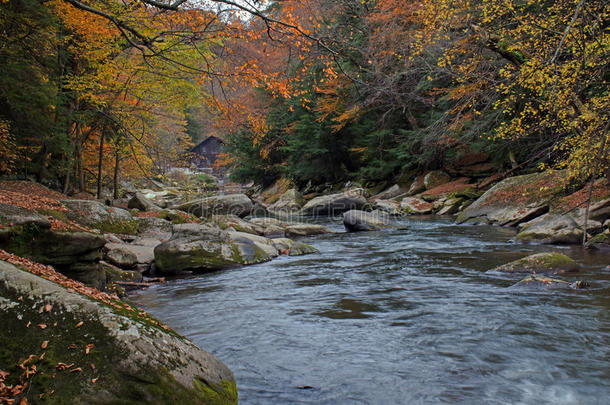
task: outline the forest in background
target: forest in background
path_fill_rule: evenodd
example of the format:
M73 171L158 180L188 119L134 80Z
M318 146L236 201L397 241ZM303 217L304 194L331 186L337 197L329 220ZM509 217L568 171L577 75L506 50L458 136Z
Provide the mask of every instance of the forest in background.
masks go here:
M283 176L300 185L358 180L367 183L390 181L428 170L448 167L473 154L489 156L493 170L563 168L580 181L608 173L610 110L610 1L559 0L402 1L398 0L217 1L177 2L94 0L1 0L0 17L0 175L30 176L64 191L101 191L104 186L118 193L119 180L164 173L170 167L184 164L186 149L204 136L215 133L226 140L225 163L236 180L268 184Z

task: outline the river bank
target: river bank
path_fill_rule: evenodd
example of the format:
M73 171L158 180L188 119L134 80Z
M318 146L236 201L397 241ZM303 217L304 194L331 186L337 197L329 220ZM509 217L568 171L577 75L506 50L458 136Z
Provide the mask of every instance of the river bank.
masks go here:
M153 286L167 277L180 278L222 270L231 274L244 265L260 266L313 262L324 272L324 266L335 267L334 261L319 246L336 240L349 253L348 240L357 245L370 240L362 257L343 256L343 250L334 250L331 256L343 264L347 259L373 267L374 273L387 268L398 270L392 263L404 260L400 252L418 246L425 252L430 249L425 234L432 231L424 225L428 214L442 219L439 231L466 233L475 232L489 233L487 225L501 225L492 231L510 239L517 247L510 254L487 258L485 279L510 280L514 288L553 290L586 289L594 294L604 288L607 260L610 208L610 190L607 179L596 181L587 215L585 204L587 190L571 188L563 173L551 171L507 178L492 185L435 172L415 178L407 190L398 184L376 193L353 184L321 192L301 193L287 183L248 193L224 195L186 192L175 186L155 185L157 190L134 190L124 200L100 201L65 196L33 183L4 181L0 186L0 249L43 264L109 295L114 300L126 293L126 289ZM339 311L326 313L332 319L368 318L367 311L377 312L375 304L346 298L338 301ZM469 247L453 239L449 250L442 242L438 252L450 262L480 254L476 249L467 253L453 247ZM343 284L348 275L342 271L340 276L328 279L331 285ZM374 243L386 244L385 237L395 240L390 248L380 252ZM220 379L212 384L218 392L227 392ZM590 240L585 251L580 245L585 232ZM6 357L16 361L30 354L24 353ZM457 222L468 226L446 226L457 217ZM180 383L191 390L189 376ZM591 256L602 261L590 267ZM579 246L567 250L551 246ZM441 234L436 237L442 240L454 236ZM529 254L539 254L522 261ZM348 262L340 268L351 268Z

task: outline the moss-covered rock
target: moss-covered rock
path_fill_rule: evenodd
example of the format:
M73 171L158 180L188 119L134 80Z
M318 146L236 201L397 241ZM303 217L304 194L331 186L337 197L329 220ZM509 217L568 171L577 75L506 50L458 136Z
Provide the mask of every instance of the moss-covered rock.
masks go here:
M158 270L164 274L176 274L186 270L207 271L216 271L241 265L258 263L271 260L270 250L278 254L273 246L268 239L247 233L233 232L226 232L218 228L197 224L174 225L174 232L171 238L154 248L155 262ZM269 241L269 247L265 242Z
M289 249L289 253L288 251L289 256L299 256L319 253L319 250L308 244L301 242L295 242Z
M139 404L144 403L167 404L237 404L237 392L234 378L230 370L216 358L170 330L166 330L153 323L138 319L137 310L129 311L125 305L112 306L66 289L59 285L24 271L4 262L0 262L0 320L4 333L0 334L0 369L9 373L6 381L7 385L18 383L21 378L28 382L27 389L15 398L18 404L25 397L29 403L85 404ZM26 377L24 368L31 372Z
M558 274L578 272L580 267L576 262L564 254L553 252L547 252L531 255L523 258L495 268L490 271L494 272L511 273L552 274Z
M41 263L55 266L57 270L75 279L95 288L102 289L105 283L103 273L99 267L98 262L102 256L102 248L106 242L101 235L85 232L58 232L47 229L39 229L35 224L31 223L27 225L10 228L6 238L0 238L0 248L12 253L29 258Z

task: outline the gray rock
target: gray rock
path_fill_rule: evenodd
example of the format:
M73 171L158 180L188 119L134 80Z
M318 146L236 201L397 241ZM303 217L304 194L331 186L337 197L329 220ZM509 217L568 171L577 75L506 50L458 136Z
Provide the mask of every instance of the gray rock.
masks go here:
M542 274L551 275L578 272L580 268L576 262L567 256L563 254L552 252L548 252L531 255L523 258L495 268L490 272L515 273L519 273Z
M424 176L417 176L409 188L407 194L411 196L419 193L426 190L426 188L424 182Z
M44 384L30 384L26 394L31 403L53 390L52 402L85 404L92 403L121 403L127 400L143 403L174 404L179 397L181 403L212 403L237 404L237 392L234 378L230 370L216 358L170 330L157 325L152 321L123 308L119 309L69 290L64 287L19 269L5 262L0 262L0 323L12 333L0 335L0 345L3 349L6 365L16 364L33 353L41 353L40 343L47 340L46 357L55 360L37 363L37 375L58 375ZM57 372L57 360L72 363L65 372ZM43 323L48 327L44 329L36 328L36 333L31 334L31 328ZM93 344L89 355L84 354L85 344ZM122 307L124 303L114 299L111 304ZM78 345L77 350L69 350L72 344ZM33 324L29 329L25 326L29 321ZM95 370L88 365L95 362Z
M129 211L119 208L107 206L95 200L63 200L62 203L71 210L71 214L67 215L72 219L79 223L92 227L100 227L100 225L111 224L119 224L133 221L133 218Z
M279 226L271 225L264 229L264 236L268 238L283 238L285 235L285 229Z
M389 200L398 196L404 193L404 192L399 185L396 184L391 187L387 189L372 197L371 200Z
M333 231L326 227L321 225L313 224L302 223L298 224L293 224L289 225L285 228L285 232L287 236L304 236L319 235L329 233L333 233Z
M264 228L260 226L247 221L235 215L214 215L208 220L212 223L215 224L222 229L232 228L237 231L241 232L250 233L256 235L262 235L264 232Z
M157 206L151 201L145 197L142 193L136 192L133 197L129 200L128 204L128 208L133 209L137 209L141 211L158 211L162 209Z
M421 199L416 197L405 197L401 202L400 206L403 211L409 214L414 214L423 215L432 213L434 208L432 204Z
M50 222L46 216L16 206L4 204L0 204L0 224L10 227L31 226L41 229L50 229L51 225Z
M214 215L235 215L239 217L245 217L251 213L253 206L252 202L248 196L244 194L231 194L229 195L215 196L185 203L175 208L190 213L199 217L206 217Z
M383 200L382 199L374 201L373 206L374 210L379 210L387 213L393 216L398 216L402 215L402 211L400 209L400 204L398 201L390 200Z
M352 209L363 209L368 203L363 194L364 193L362 189L354 189L342 193L327 195L314 198L305 204L305 205L300 212L303 215L328 215L330 216L337 215Z
M116 266L123 269L131 269L135 268L138 263L138 258L132 251L125 247L127 245L121 245L117 246L113 244L106 244L106 252L104 255L104 257L107 261Z
M519 233L516 239L524 241L536 241L547 244L577 244L582 242L584 231L574 218L568 215L550 214L546 214L522 225Z
M271 239L265 237L242 232L228 232L230 238L232 242L239 243L243 243L247 245L252 244L256 245L260 249L265 252L265 253L269 258L273 258L279 256L279 252L274 245ZM255 263L263 261L267 261L266 259L253 257L249 257L244 261L244 265L245 264Z
M319 250L308 244L306 244L302 242L295 242L289 249L289 256L300 256L319 253Z
M348 232L371 231L378 231L378 230L396 227L391 221L388 215L384 215L379 213L372 213L356 210L351 210L343 214L343 220L344 226Z
M168 238L171 236L172 230L172 223L162 218L148 217L135 218L138 226L138 236L158 236Z
M290 189L280 196L280 198L274 203L268 207L268 211L275 212L294 213L299 211L305 202L301 194L295 189Z

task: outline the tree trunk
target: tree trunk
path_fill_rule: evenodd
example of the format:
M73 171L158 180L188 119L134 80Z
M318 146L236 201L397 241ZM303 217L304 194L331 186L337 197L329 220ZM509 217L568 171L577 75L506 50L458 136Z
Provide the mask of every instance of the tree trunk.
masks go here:
M77 145L77 172L78 180L79 192L85 192L85 176L83 168L82 157L82 149L81 145Z
M97 187L97 191L96 195L99 200L102 194L102 180L103 172L102 174L103 164L103 152L105 132L105 128L101 131L99 147L98 166Z
M120 156L118 150L116 150L115 153L115 159L114 176L113 180L114 184L114 187L113 196L115 200L119 198L119 174Z

